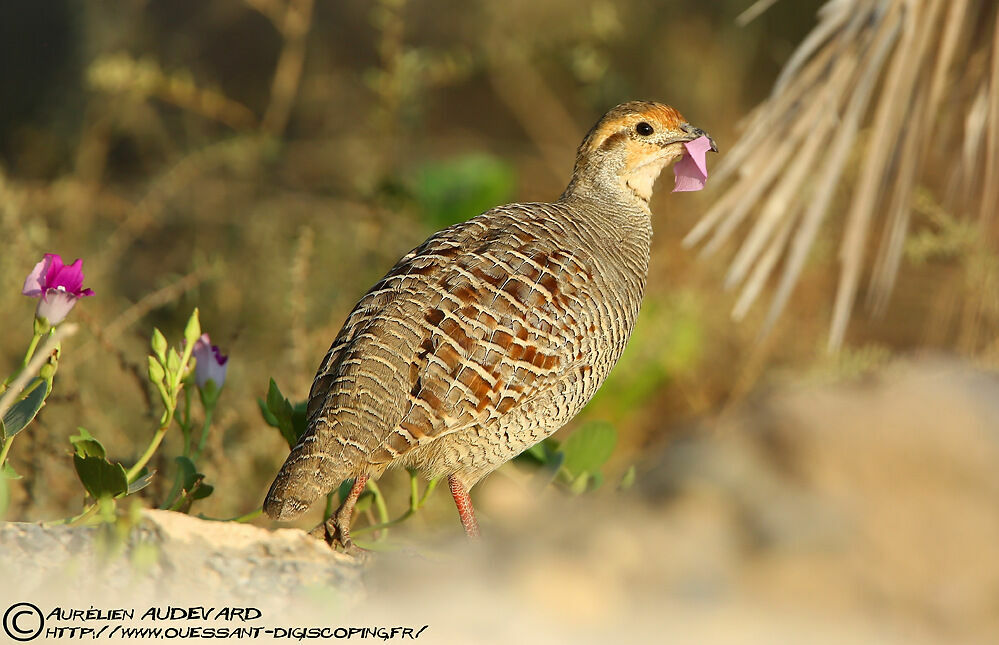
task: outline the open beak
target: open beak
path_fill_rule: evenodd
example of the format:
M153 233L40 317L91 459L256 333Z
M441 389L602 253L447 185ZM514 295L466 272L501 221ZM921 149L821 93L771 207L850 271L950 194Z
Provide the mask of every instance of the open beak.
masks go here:
M686 133L690 135L688 141L692 141L702 136L706 137L711 145L710 150L717 153L718 149L712 137L701 129L691 126L685 123L681 125L681 129Z

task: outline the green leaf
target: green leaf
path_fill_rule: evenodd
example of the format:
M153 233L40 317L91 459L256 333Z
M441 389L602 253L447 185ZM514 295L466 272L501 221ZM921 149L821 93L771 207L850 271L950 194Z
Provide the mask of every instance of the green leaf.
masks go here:
M308 401L304 401L293 405L291 420L296 443L301 436L305 433L308 424L307 413Z
M190 458L183 456L178 456L175 459L180 475L180 480L183 490L188 491L193 487L199 476L204 477L197 472L195 464Z
M276 416L288 401L281 392L274 379L272 377L269 382L269 386L266 401L268 409Z
M619 484L619 490L626 490L630 488L634 485L636 478L636 469L634 465L631 465L623 476Z
M580 428L566 439L560 450L565 454L564 467L574 480L584 473L595 473L610 458L616 443L617 434L615 429L611 424L604 422L590 422Z
M294 448L298 441L298 438L289 417L282 417L278 427L283 437L289 445L289 448Z
M104 459L106 456L106 452L102 444L85 429L78 426L79 435L70 436L70 442L74 446L77 456L82 458L93 457Z
M164 369L160 361L157 357L150 355L148 358L148 376L150 381L155 385L164 383L165 373Z
M266 401L266 406L274 421L271 425L277 427L291 449L296 445L300 436L296 430L295 423L293 417L295 411L290 403L282 394L273 378L271 378Z
M574 494L579 495L586 491L590 476L589 473L584 472L575 478L570 485L570 491Z
M506 203L513 194L516 183L516 173L511 165L493 156L482 154L469 154L438 162L425 164L417 172L413 188L414 195L428 223L435 228L441 227L465 220L482 212L499 203Z
M549 455L544 442L540 442L529 448L524 454L528 455L534 458L538 463L543 464L547 463L549 460Z
M151 346L155 356L161 364L166 362L166 353L168 345L165 337L159 329L154 328L151 341Z
M558 452L559 442L554 439L549 437L532 446L516 457L519 461L527 463L535 463L541 465L549 464L555 457Z
M182 490L183 496L178 498L173 505L173 509L182 508L186 503L205 498L212 494L214 487L204 483L205 475L197 471L196 466L192 460L184 456L179 456L175 458L178 469L177 481L180 485L180 492L175 488L169 499L174 499Z
M193 500L203 499L211 495L214 490L214 486L206 484L200 483L191 491L190 498Z
M538 483L538 487L542 489L552 483L558 476L565 459L565 454L561 451L553 453L548 457L549 461L543 465L535 479Z
M179 456L175 459L181 474L182 487L185 492L191 494L191 499L201 499L211 494L213 487L203 483L205 475L197 471L196 466L192 460L187 457Z
M128 485L125 468L119 463L112 463L103 458L94 456L81 457L80 455L74 455L74 464L79 478L88 492L94 499L99 500L106 497L111 498L127 493Z
M196 307L190 317L185 328L184 335L187 347L192 347L201 335L201 329L199 317L199 311Z
M127 490L126 494L130 495L143 489L150 484L156 472L155 470L149 471L144 467L140 472L136 480L129 484Z
M16 472L9 462L5 462L0 470L0 479L11 480L15 480L20 479L23 477Z
M280 427L277 419L270 411L265 400L258 397L257 400L260 411L263 418L267 424L278 429Z
M50 390L45 382L36 377L28 387L38 383L35 387L27 396L16 403L5 413L2 420L4 440L17 434L33 420L43 405Z
M339 487L337 492L338 492L339 503L342 504L347 498L355 482L355 479L349 479L342 482Z

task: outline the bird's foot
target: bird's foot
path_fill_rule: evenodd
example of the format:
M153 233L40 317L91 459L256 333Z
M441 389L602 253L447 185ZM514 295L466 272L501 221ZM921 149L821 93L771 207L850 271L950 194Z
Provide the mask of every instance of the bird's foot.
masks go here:
M345 529L340 527L337 522L335 515L317 526L309 532L309 535L317 539L324 541L331 549L340 550L349 555L355 556L361 556L367 553L368 551L354 544L350 536L349 528Z

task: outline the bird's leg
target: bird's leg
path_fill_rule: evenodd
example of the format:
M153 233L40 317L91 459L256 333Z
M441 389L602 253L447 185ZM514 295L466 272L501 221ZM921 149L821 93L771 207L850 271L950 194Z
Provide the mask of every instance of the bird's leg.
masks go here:
M366 475L358 475L347 496L335 513L323 524L326 540L331 546L338 542L349 552L353 550L352 541L350 537L350 528L354 507L370 476Z
M478 523L476 519L473 506L468 492L464 485L454 474L449 477L449 485L453 497L463 526L468 537L473 538L478 538L480 534Z

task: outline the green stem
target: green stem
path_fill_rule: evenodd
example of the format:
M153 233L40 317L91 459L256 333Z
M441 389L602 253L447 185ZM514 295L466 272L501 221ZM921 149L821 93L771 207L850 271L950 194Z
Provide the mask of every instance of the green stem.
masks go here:
M410 510L414 511L418 508L419 496L417 475L413 471L409 471L410 481Z
M407 511L397 518L375 524L362 527L351 531L352 535L357 535L369 532L380 531L399 524L403 522L413 515L417 512L409 508Z
M45 333L35 330L26 354L22 362L21 369L22 370L27 366L35 351L40 340Z
M176 375L175 376L175 381L171 384L173 391L175 400L183 381L185 375L184 373L189 363L193 350L193 343L187 343L184 348L183 354L181 355L180 366Z
M83 520L97 509L98 504L95 502L85 507L83 511L75 516L58 521L46 523L47 526L64 525L71 525Z
M412 501L416 497L413 491L417 490L416 485L416 476L411 472L411 506L408 510L396 519L388 521L383 521L377 524L366 526L352 531L353 534L358 535L368 532L383 530L399 524L403 522L420 510L427 500L430 494L436 487L439 481L437 478L431 479L424 493L414 505ZM380 494L376 492L376 504ZM369 486L374 482L368 482Z
M236 517L227 519L223 518L214 518L199 514L198 518L208 521L231 522L243 523L255 519L263 514L263 510L259 508L255 510Z
M263 514L262 508L258 508L255 510L247 513L237 517L231 519L230 521L237 522L246 522L256 518Z
M209 430L212 421L214 409L214 405L210 407L206 407L205 413L205 417L197 447L192 458L192 461L196 462L202 454L205 448Z
M7 386L15 380L27 366L33 356L39 342L46 332L38 329L37 324L26 353L19 368L5 379L3 383L3 387L0 387L0 391L5 390Z
M0 469L2 469L6 461L14 436L9 436L4 441L2 449L0 449Z
M168 393L163 383L158 381L154 383L154 384L164 406L168 406L170 403L170 398Z
M183 456L190 457L190 442L191 436L190 413L190 397L189 388L183 388L184 398L184 410L177 424L181 427L183 438Z
M129 483L134 482L138 475L158 448L173 421L177 406L177 398L179 394L185 372L193 350L193 343L187 343L181 356L177 371L170 385L170 389L164 399L166 410L160 427L156 432L151 442L137 463L127 471L126 476Z
M178 467L175 475L174 482L160 509L168 510L172 510L171 508L173 503L180 495L183 483L182 480L182 470Z
M378 512L379 526L385 526L390 524L388 511L384 496L381 492L379 487L374 480L369 479L366 486L371 490L374 496L374 505ZM383 540L387 533L385 530L378 538Z
M139 473L146 465L159 446L162 441L164 436L172 421L173 414L171 410L167 419L155 433L153 439L139 460L135 465L127 471L126 475L128 483L133 483L137 477Z
M415 510L419 510L426 502L429 496L435 489L439 482L439 478L432 478L428 483L427 487L424 492Z
M184 504L189 498L190 492L178 496L176 500L171 504L166 509L175 512L182 508ZM193 486L196 490L197 485Z

